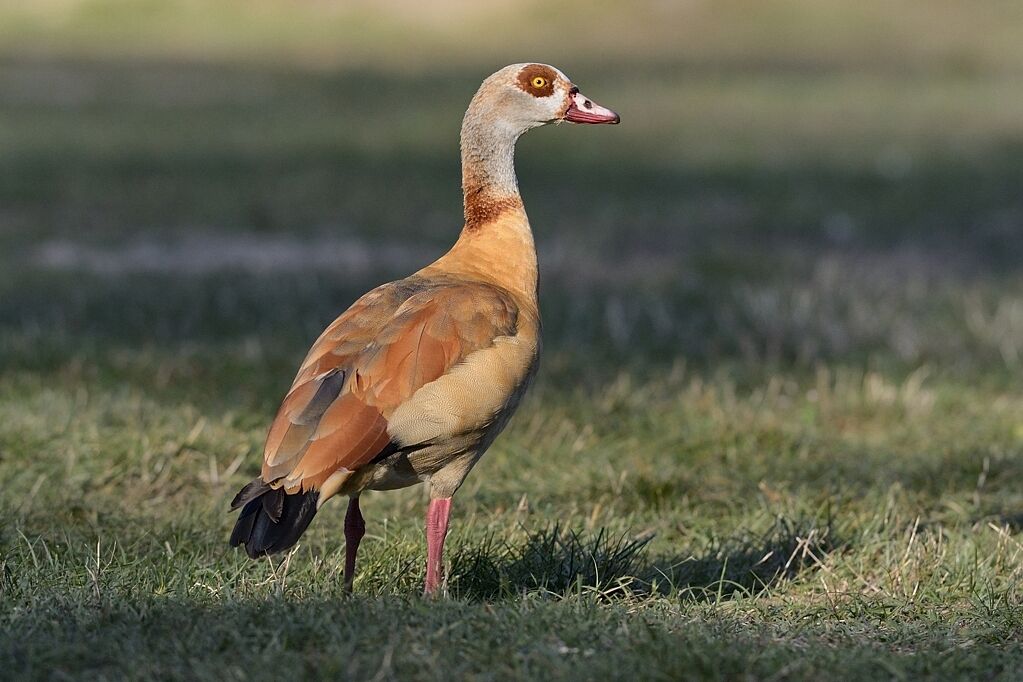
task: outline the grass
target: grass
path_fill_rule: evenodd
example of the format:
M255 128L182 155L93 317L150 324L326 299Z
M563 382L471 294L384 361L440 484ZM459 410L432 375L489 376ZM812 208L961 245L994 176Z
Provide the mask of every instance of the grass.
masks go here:
M599 13L513 2L489 11L445 4L447 14L276 3L129 3L70 0L0 7L0 512L0 665L18 679L268 679L292 676L391 679L820 679L1015 679L1023 662L1023 490L1023 197L1022 22L1014 3L848 3L775 0L752 12L743 2L601 6ZM457 127L464 104L483 75L524 53L561 65L594 99L622 111L619 129L545 128L522 139L517 166L541 253L545 354L537 386L455 500L445 599L423 601L422 489L364 496L368 529L353 598L341 594L342 505L327 505L292 555L254 563L227 548L229 499L257 470L264 431L304 349L334 315L373 284L406 274L447 247L459 225ZM495 20L510 29L491 40L483 29Z

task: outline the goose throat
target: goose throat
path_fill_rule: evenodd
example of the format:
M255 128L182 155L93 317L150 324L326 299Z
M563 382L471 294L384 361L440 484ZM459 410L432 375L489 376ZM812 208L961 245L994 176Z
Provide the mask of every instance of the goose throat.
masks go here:
M475 111L476 107L470 107L464 119L461 134L462 181L465 230L474 231L492 222L508 211L523 210L514 165L514 151L517 140L523 131L514 130L493 121Z

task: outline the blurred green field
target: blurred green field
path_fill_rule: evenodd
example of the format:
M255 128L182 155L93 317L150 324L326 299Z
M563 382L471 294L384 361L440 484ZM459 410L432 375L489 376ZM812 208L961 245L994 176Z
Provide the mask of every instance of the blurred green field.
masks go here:
M590 3L361 2L46 0L0 5L0 512L0 666L12 679L275 679L283 676L373 679L820 679L1017 679L1023 662L1023 100L1023 5L1009 0L969 2L793 0ZM535 390L454 501L447 599L423 602L422 489L363 496L368 528L353 599L341 596L342 505L326 506L291 559L253 563L227 547L230 496L257 472L265 430L302 354L325 324L370 286L405 275L446 250L461 226L457 136L463 110L481 79L507 62L552 62L624 119L618 128L557 126L529 133L517 148L519 179L540 249L545 355Z

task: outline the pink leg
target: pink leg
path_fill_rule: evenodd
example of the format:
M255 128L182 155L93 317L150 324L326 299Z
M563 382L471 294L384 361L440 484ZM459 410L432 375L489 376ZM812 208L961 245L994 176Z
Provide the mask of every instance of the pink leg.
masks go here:
M344 576L344 586L346 592L351 593L355 574L356 557L360 542L365 533L365 523L360 510L358 497L351 497L347 511L344 526L346 545L346 554Z
M426 530L428 554L426 579L424 589L424 594L429 595L435 593L440 585L444 543L448 527L451 498L442 498L438 499L431 499L426 516Z

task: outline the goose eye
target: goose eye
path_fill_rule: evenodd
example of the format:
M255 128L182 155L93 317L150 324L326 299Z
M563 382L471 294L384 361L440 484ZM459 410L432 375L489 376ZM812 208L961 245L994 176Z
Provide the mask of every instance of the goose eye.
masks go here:
M542 89L548 85L548 80L543 77L538 76L533 78L531 83L534 88L538 89Z

